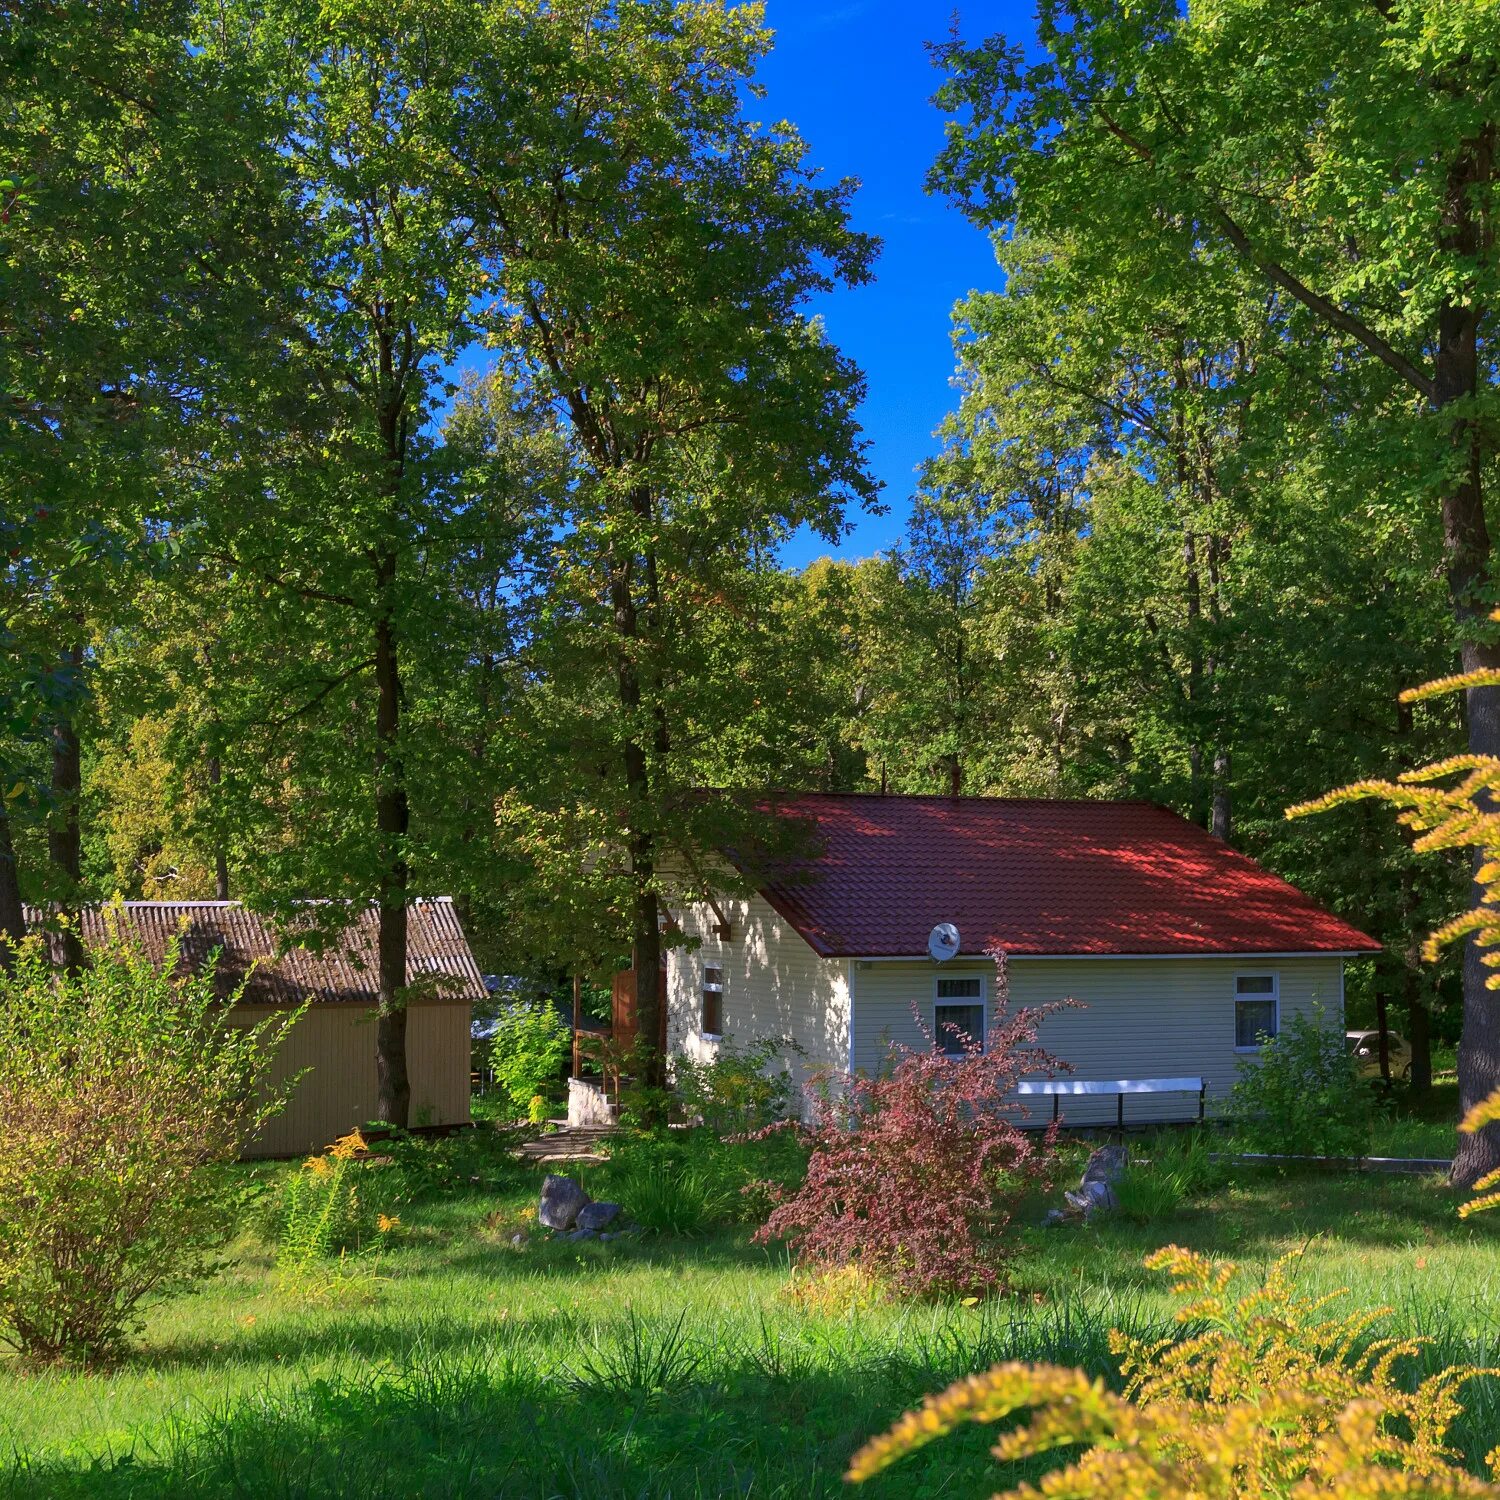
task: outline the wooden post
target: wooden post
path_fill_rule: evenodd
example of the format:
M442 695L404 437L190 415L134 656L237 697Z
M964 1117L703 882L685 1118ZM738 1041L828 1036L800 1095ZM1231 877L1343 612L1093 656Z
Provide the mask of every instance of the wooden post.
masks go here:
M579 1036L581 1025L581 977L575 972L573 979L573 1022L572 1051L572 1077L577 1078L581 1076L580 1050Z
M1124 1094L1123 1091L1117 1094L1117 1129L1123 1133L1123 1108Z

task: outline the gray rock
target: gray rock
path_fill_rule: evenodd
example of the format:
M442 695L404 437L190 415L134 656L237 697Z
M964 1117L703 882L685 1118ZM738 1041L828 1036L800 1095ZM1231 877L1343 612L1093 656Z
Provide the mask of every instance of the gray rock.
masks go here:
M1085 1187L1092 1182L1099 1182L1112 1186L1121 1180L1128 1166L1129 1160L1129 1150L1122 1146L1106 1146L1096 1149L1091 1153L1082 1175L1080 1187Z
M578 1228L596 1231L601 1231L613 1223L622 1212L619 1204L606 1201L595 1201L586 1204L577 1214L576 1221Z
M592 1200L576 1181L564 1175L548 1174L543 1181L538 1212L538 1222L543 1226L558 1232L572 1230L580 1213Z
M1118 1204L1112 1187L1108 1182L1096 1179L1084 1181L1077 1192L1064 1193L1068 1205L1086 1217L1098 1211L1114 1209Z
M1053 1208L1048 1210L1042 1222L1042 1228L1057 1228L1067 1226L1072 1220L1064 1210L1057 1208Z
M585 1228L578 1228L564 1236L568 1241L573 1242L596 1240L598 1236L596 1231Z
M523 1247L526 1242L526 1237L524 1233L518 1232L512 1235L511 1239L511 1243L514 1247L519 1248Z

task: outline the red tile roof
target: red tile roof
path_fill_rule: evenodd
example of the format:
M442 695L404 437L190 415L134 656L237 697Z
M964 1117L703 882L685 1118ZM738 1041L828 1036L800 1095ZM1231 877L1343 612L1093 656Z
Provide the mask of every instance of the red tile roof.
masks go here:
M246 1004L295 1005L304 1002L374 1005L378 998L376 950L377 912L373 906L361 908L349 925L320 952L290 945L296 935L235 902L198 901L162 902L124 902L128 934L155 963L160 961L171 938L181 933L180 956L185 966L196 969L215 948L219 953L215 990L226 999L258 960L241 997ZM423 983L417 999L482 1000L488 993L450 898L415 900L408 908L408 984ZM86 907L81 923L85 946L95 946L105 938L105 910ZM26 908L27 927L43 927L46 914L36 908ZM55 935L46 935L58 957Z
M1346 953L1379 951L1380 945L1291 886L1177 814L1151 803L1114 801L1059 801L837 794L791 796L776 803L778 812L807 822L812 853L800 869L764 887L764 895L818 953L830 957L925 956L929 932L939 921L957 924L964 954L977 955L997 944L1016 955Z

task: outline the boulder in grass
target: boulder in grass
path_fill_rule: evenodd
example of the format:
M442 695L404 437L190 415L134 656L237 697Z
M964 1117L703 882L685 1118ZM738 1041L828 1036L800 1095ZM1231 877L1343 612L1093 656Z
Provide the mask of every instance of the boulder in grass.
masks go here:
M578 1213L576 1220L578 1228L596 1232L602 1231L615 1222L621 1212L621 1206L616 1203L604 1201L595 1201L586 1204Z
M574 1229L579 1213L593 1201L578 1183L566 1175L548 1174L543 1181L538 1212L538 1222L546 1228L560 1232Z

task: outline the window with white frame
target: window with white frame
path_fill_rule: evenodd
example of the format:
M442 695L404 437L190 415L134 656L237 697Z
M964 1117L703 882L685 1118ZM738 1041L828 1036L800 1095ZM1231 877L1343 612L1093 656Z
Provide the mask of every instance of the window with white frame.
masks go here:
M705 966L701 998L700 1031L705 1036L718 1037L722 1035L723 971L721 967Z
M1265 1038L1275 1037L1279 1031L1279 977L1273 973L1237 974L1235 982L1235 1045L1237 1050L1256 1050Z
M976 1049L982 1051L985 1043L986 1025L984 982L983 975L945 976L937 978L934 1007L934 1037L939 1048L949 1056L961 1056Z

